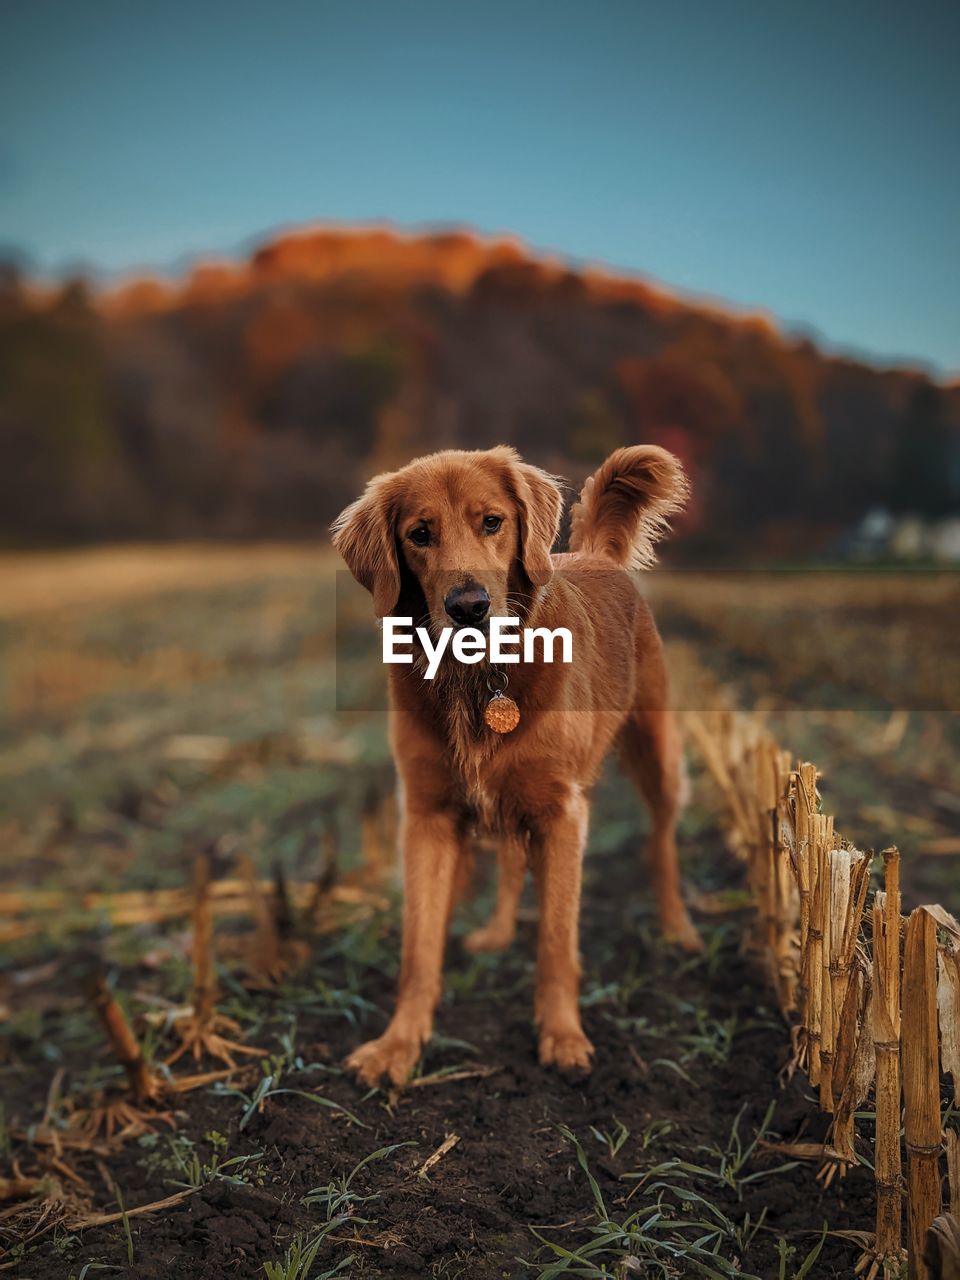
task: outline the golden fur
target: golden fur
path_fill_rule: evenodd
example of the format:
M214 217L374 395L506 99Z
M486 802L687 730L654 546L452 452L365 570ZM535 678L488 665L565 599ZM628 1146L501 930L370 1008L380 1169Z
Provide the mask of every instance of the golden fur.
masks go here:
M701 944L680 896L674 828L683 788L682 750L675 720L667 704L667 679L656 624L625 568L652 563L652 545L687 494L679 461L661 448L640 446L617 450L587 483L572 516L571 552L551 555L563 505L557 481L504 446L487 451L438 453L376 478L334 524L334 542L356 579L372 593L376 615L408 616L435 632L449 623L443 603L452 586L484 586L490 597L490 615L520 615L524 626L567 627L573 634L573 664L534 662L503 667L523 718L515 732L501 738L483 725L490 666L460 664L447 653L434 681L423 681L423 663L389 667L392 745L401 789L405 905L400 982L395 1013L384 1034L354 1051L347 1064L368 1084L386 1074L397 1084L408 1078L429 1035L439 994L446 927L469 862L469 841L476 830L499 838L497 903L490 921L466 941L473 950L498 950L511 942L526 867L533 869L540 909L535 1006L541 1063L586 1071L593 1051L580 1024L578 926L582 857L587 837L588 793L611 746L616 743L625 770L645 796L652 812L649 864L663 930L690 950ZM494 531L485 526L493 516L503 521Z

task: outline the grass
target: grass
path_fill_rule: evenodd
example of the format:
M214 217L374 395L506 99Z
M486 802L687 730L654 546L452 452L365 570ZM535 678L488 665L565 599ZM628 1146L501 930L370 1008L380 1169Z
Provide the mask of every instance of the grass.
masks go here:
M308 1208L319 1206L323 1208L329 1221L336 1215L354 1204L367 1203L380 1198L378 1192L367 1195L358 1195L353 1188L353 1183L360 1172L372 1164L385 1159L404 1147L416 1146L416 1142L408 1141L384 1146L372 1152L356 1164L350 1172L332 1181L324 1187L317 1187L308 1192L302 1199L301 1203Z
M590 1132L598 1141L605 1146L611 1159L615 1159L621 1149L630 1136L630 1130L614 1117L613 1128L610 1132L600 1129L595 1126L590 1126Z
M125 1241L127 1262L130 1267L134 1266L135 1254L133 1238L129 1219L120 1189L115 1189L117 1203L121 1216L121 1225Z
M716 1164L697 1164L681 1160L670 1160L639 1176L642 1184L654 1176L692 1176L695 1180L717 1184L730 1190L741 1200L747 1185L790 1171L799 1166L797 1161L786 1162L774 1168L746 1172L759 1142L766 1134L776 1106L775 1100L769 1104L762 1123L751 1140L745 1144L740 1133L740 1125L746 1104L738 1112L725 1147L714 1146L698 1148L708 1156L714 1157ZM630 1173L627 1177L637 1176Z
M620 1276L633 1269L646 1275L667 1277L694 1272L706 1276L727 1278L747 1275L736 1256L726 1256L730 1241L740 1243L735 1226L720 1209L690 1190L679 1191L668 1184L654 1184L648 1191L658 1193L627 1214L613 1214L608 1207L583 1147L569 1127L561 1126L559 1132L572 1146L591 1195L596 1223L586 1229L590 1239L580 1245L569 1249L533 1226L531 1231L553 1257L549 1262L519 1260L541 1280L563 1275L592 1276Z
M204 1135L211 1149L206 1159L187 1135L165 1135L166 1152L161 1154L156 1162L159 1167L173 1175L166 1179L172 1187L197 1189L219 1178L244 1184L256 1175L258 1164L263 1158L266 1152L260 1151L244 1155L228 1156L229 1139L215 1130ZM154 1145L146 1141L158 1135L146 1135L139 1140L142 1148Z
M314 1280L323 1280L341 1274L345 1268L353 1263L355 1255L349 1254L334 1266L321 1273L314 1273L312 1269L318 1253L324 1241L325 1233L321 1233L309 1241L299 1235L287 1249L282 1260L275 1262L266 1262L263 1266L264 1280L308 1280L312 1276Z
M362 1159L346 1174L334 1179L325 1186L313 1188L300 1201L306 1209L323 1209L326 1221L313 1233L299 1234L291 1243L280 1261L265 1263L263 1269L266 1280L321 1280L341 1274L356 1261L356 1255L351 1253L341 1258L331 1267L315 1273L312 1269L321 1249L332 1234L348 1227L370 1226L370 1220L354 1212L356 1206L369 1204L379 1198L379 1193L359 1194L353 1185L358 1175L370 1166L388 1158L401 1148L417 1145L412 1142L400 1142L379 1148Z
M778 1240L779 1280L804 1280L807 1276L811 1275L823 1249L827 1233L827 1225L825 1222L818 1243L801 1259L799 1266L788 1273L788 1268L797 1256L799 1251L782 1238Z
M772 1103L751 1142L744 1144L740 1134L741 1110L724 1149L710 1149L719 1158L716 1169L670 1158L641 1173L624 1173L624 1181L635 1180L644 1202L627 1213L615 1213L609 1208L582 1144L569 1127L559 1126L559 1132L573 1149L590 1193L594 1223L586 1228L589 1238L584 1244L567 1246L550 1237L544 1228L531 1227L531 1231L551 1256L548 1261L519 1259L540 1280L563 1275L621 1277L634 1272L665 1278L693 1273L718 1278L746 1277L759 1280L747 1267L747 1255L759 1232L765 1228L766 1209L754 1220L749 1213L737 1222L704 1191L695 1190L691 1183L713 1184L741 1195L743 1188L752 1182L783 1175L797 1166L792 1161L768 1170L745 1172L774 1111ZM607 1146L610 1156L618 1154L629 1136L623 1125L616 1125L612 1135L591 1126L592 1135ZM793 1275L798 1280L810 1273L822 1249L824 1235ZM667 1134L670 1128L659 1122L643 1136L642 1151ZM781 1240L778 1251L782 1267L796 1255L796 1248Z

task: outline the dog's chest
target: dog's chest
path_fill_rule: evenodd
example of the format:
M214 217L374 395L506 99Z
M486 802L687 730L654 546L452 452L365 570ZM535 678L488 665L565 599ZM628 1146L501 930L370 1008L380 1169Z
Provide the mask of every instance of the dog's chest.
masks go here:
M475 754L471 767L460 773L463 801L479 834L494 836L513 833L523 827L523 816L529 807L525 794L521 772L510 763L515 757L507 743L498 741L489 752Z
M509 806L504 804L504 797L488 787L482 785L478 787L466 787L464 795L465 807L471 816L472 824L479 835L495 835L506 831L513 825L508 819Z
M471 708L453 707L448 716L448 738L451 766L461 791L461 800L480 830L491 833L502 831L511 825L512 791L508 778L508 764L511 753L510 744L505 737L498 735L479 723L476 715Z

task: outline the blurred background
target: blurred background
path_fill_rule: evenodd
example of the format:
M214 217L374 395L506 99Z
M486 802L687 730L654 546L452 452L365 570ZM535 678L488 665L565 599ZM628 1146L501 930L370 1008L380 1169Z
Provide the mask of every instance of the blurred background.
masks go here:
M926 5L909 20L857 4L758 14L752 7L629 3L485 6L482 15L430 3L184 6L149 14L110 2L78 7L47 2L9 14L0 64L0 538L10 547L133 539L318 537L371 473L432 449L506 442L575 482L618 444L654 440L676 450L692 471L696 501L669 554L688 563L895 557L955 563L960 556L960 270L956 228L960 179L950 157L960 119L950 60L960 18Z
M92 950L156 1063L174 1049L174 1020L191 1009L187 887L199 854L218 880L217 974L222 1008L271 1056L263 1069L324 1083L348 1111L359 1105L336 1063L384 1022L397 966L394 778L381 710L384 684L368 597L337 582L328 525L371 475L433 449L507 444L576 485L618 445L656 441L684 459L695 497L644 583L664 635L676 704L685 717L726 706L756 710L786 749L819 765L824 809L861 849L902 848L904 901L960 907L960 188L957 6L676 4L648 0L452 5L433 0L141 5L41 0L5 8L0 53L0 1031L0 1168L50 1170L21 1135L61 1130L120 1073L74 980ZM591 1091L589 1149L626 1116L624 1169L661 1159L636 1137L652 1115L676 1115L670 1146L691 1160L760 1129L785 1040L762 980L739 954L746 894L722 836L716 792L691 748L694 791L680 831L684 876L708 945L707 958L680 965L660 944L638 857L646 818L615 770L600 779L585 870L584 1004L591 1035L617 1056ZM524 902L521 946L500 962L451 948L448 990L427 1070L458 1070L469 1053L528 1082L505 1096L538 1125L548 1087L563 1118L570 1096L534 1068L528 1024L534 911ZM423 1178L424 1211L372 1209L444 1273L509 1208L509 1256L527 1256L531 1225L581 1217L581 1207L505 1199L499 1171L539 1149L530 1187L560 1187L553 1129L521 1127L486 1158L494 1215L467 1221L460 1191L441 1204ZM321 1114L284 1136L251 1137L222 1096L179 1118L177 1160L228 1133L272 1186L307 1159L306 1189L368 1154ZM136 1274L171 1274L169 1248L209 1252L208 1276L223 1275L225 1239L162 1217L136 1225ZM119 1234L44 1235L31 1275L60 1277L84 1261L135 1269ZM468 1091L465 1113L403 1102L425 1153L454 1131L479 1151L502 1114ZM810 1226L863 1228L845 1180L810 1205L806 1170L788 1188L802 1259ZM118 1173L128 1205L165 1195L184 1178L149 1133ZM777 1206L738 1274L787 1274L774 1241L791 1226ZM258 963L273 928L289 949L290 966ZM416 1227L446 1213L444 1245L417 1243ZM456 919L455 936L482 920L490 886ZM0 1213L0 1258L27 1238ZM246 1271L275 1257L266 1226ZM854 1267L832 1231L837 1275ZM99 1188L92 1156L77 1167Z
M8 857L20 880L178 877L186 844L231 830L265 860L278 849L311 858L310 823L333 808L358 833L371 790L392 788L382 723L337 710L384 704L366 597L338 610L328 524L371 474L437 448L508 443L576 485L617 445L653 440L677 452L691 473L694 500L663 553L680 571L647 581L679 669L702 668L742 703L811 713L798 729L824 748L819 712L874 716L843 730L904 755L945 794L959 697L960 556L960 174L949 161L960 120L951 60L960 17L930 6L910 15L816 4L801 11L644 3L486 5L481 13L429 3L170 6L153 13L101 0L81 8L51 1L11 12L0 56L0 526L0 769ZM677 674L677 702L699 706L705 685ZM947 804L928 836L943 843L956 816Z
M0 54L0 794L6 860L18 881L81 885L180 878L189 845L231 833L258 857L313 858L316 830L336 813L344 846L357 848L365 810L393 787L381 718L342 711L385 704L366 596L337 593L327 527L370 475L437 448L508 443L576 485L616 446L653 440L677 452L692 474L694 501L663 549L668 571L647 579L675 663L677 704L696 709L721 685L741 704L804 715L789 746L848 758L851 740L872 743L863 775L847 766L854 806L875 790L874 746L920 779L924 838L951 849L957 811L949 805L960 692L960 380L959 172L950 161L960 113L951 59L960 18L933 5L903 14L815 4L801 11L645 3L489 5L476 12L429 3L171 5L157 13L102 0L80 8L51 0L10 13ZM858 837L873 843L905 836L897 805Z
M954 637L960 617L960 271L957 167L949 162L960 109L950 59L960 18L931 6L905 18L855 5L757 13L752 7L629 3L486 6L476 13L429 3L168 6L161 14L102 0L81 8L51 1L11 12L0 56L0 766L7 855L18 880L83 883L181 876L185 846L231 831L264 860L279 849L311 859L310 825L334 812L356 833L371 794L393 786L381 721L341 711L385 704L366 597L336 591L328 524L371 474L437 448L508 443L576 485L616 446L652 440L676 451L691 472L694 500L663 551L670 572L647 580L677 665L677 703L700 706L704 671L743 704L811 713L798 730L824 742L819 712L874 716L868 733L945 787L960 680ZM955 813L946 807L929 837L943 842Z

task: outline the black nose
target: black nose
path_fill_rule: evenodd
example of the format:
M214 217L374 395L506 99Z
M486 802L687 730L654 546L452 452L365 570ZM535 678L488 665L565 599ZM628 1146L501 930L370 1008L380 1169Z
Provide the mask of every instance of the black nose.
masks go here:
M461 626L474 625L484 620L489 610L490 600L488 593L482 586L456 587L447 594L444 602L445 610L454 622Z

